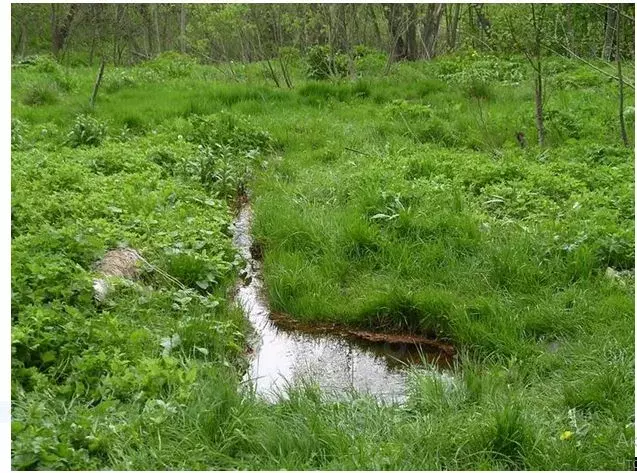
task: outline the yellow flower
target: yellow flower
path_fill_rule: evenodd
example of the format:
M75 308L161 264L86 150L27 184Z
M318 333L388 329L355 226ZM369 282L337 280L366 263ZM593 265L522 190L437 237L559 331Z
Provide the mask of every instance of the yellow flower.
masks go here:
M560 436L560 439L563 441L571 439L573 436L574 435L572 431L566 430L568 431L564 431Z

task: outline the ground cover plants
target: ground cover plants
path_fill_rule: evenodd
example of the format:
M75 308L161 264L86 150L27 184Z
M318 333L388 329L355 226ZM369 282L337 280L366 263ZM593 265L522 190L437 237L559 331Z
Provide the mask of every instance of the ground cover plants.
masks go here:
M13 67L11 141L12 191L12 466L21 469L624 469L634 454L634 152L620 143L615 81L575 59L547 58L546 147L538 148L533 115L533 76L523 57L465 54L395 65L385 76L382 55L363 51L356 59L360 77L331 77L318 57L309 66L298 58L289 65L293 88L276 87L258 63L234 65L232 79L218 67L202 66L186 56L172 55L127 68L107 67L94 110L88 106L96 71L88 67L66 68L43 56ZM268 299L273 309L305 321L332 321L366 328L409 331L451 341L461 353L451 383L428 371L414 370L407 403L401 406L384 405L361 395L329 403L314 385L292 388L288 399L271 406L241 387L249 325L231 303L232 287L243 264L231 244L230 224L238 198L248 192L255 212L254 234L262 249ZM104 304L93 301L94 265L110 248L135 247L147 262L138 281L120 280ZM625 97L631 144L634 97ZM521 149L516 133L523 132L529 145ZM338 57L337 69L346 71L346 58Z

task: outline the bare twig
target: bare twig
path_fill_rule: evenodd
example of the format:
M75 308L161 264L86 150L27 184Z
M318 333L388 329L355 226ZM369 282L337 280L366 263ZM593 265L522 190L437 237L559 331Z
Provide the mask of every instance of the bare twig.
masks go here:
M96 98L102 79L105 66L105 61L103 57L102 59L99 70L90 100L90 104L91 108L93 108L95 103Z
M355 153L370 157L372 157L374 156L368 153L351 148L347 147L344 148L344 149Z

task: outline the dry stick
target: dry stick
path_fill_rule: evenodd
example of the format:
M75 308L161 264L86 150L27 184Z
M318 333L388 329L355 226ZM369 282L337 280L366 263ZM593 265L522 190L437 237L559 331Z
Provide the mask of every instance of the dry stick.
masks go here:
M278 78L276 75L271 63L269 59L267 59L267 64L271 74L272 78L274 81L277 87L277 88L281 88Z
M372 157L374 156L368 153L351 148L347 147L344 147L344 149L355 153L370 157Z
M105 61L103 57L102 59L99 71L93 90L90 100L90 107L93 108L95 103L95 101L98 91L102 79L105 66Z
M622 139L625 146L629 146L623 111L624 98L623 83L624 85L621 66L620 43L620 31L621 19L619 5L616 6L617 11L616 28L616 58L619 82L619 113L620 127Z
M291 82L287 73L287 70L282 59L280 55L279 56L279 63L282 73L284 79L288 88L291 89L293 88Z

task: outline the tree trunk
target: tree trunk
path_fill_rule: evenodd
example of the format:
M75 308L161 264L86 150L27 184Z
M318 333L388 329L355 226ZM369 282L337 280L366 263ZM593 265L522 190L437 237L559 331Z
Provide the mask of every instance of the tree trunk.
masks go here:
M535 32L535 47L536 65L535 69L536 73L535 84L535 105L536 125L538 136L538 143L540 147L544 147L545 141L545 136L543 113L543 84L542 61L541 47L542 33L542 25L537 21L535 13L535 4L531 5L532 11L533 25ZM544 14L542 8L542 15Z
M616 40L615 44L616 48L616 58L619 82L619 114L620 128L622 140L625 146L629 146L629 145L624 116L624 94L623 87L624 85L621 64L620 45L620 39L621 17L619 9L620 5L618 4L614 7L617 8L616 15Z
M416 25L416 11L415 4L409 3L407 6L407 22L408 20L406 35L406 58L409 60L415 60L417 57Z
M159 4L152 4L152 9L151 9L155 33L156 43L156 53L159 54L162 52L162 48L160 32L159 25L159 16L158 12Z
M366 6L368 6L373 25L374 29L375 38L376 42L376 46L378 46L382 44L382 38L378 21L377 14L376 16L375 4L370 4Z
M184 55L186 52L186 18L187 10L186 4L182 3L180 11L180 52Z
M20 26L20 30L18 36L15 40L13 49L12 54L12 60L15 60L17 56L18 52L19 49L23 41L23 37L25 33L25 28L23 23L21 23Z
M95 104L95 102L97 95L102 79L105 66L105 62L104 58L102 58L100 67L93 90L90 100L90 107L93 108Z
M21 57L25 57L26 53L27 37L27 28L24 22L21 26L21 40L20 55Z
M566 40L568 47L571 52L569 57L574 57L577 53L577 46L574 40L573 15L573 4L566 4Z
M428 4L427 13L423 21L422 40L424 48L424 55L425 59L432 59L435 55L435 46L439 30L440 23L444 9L444 4Z
M60 23L58 17L57 4L51 4L51 23L52 45L52 52L55 57L58 57L59 53L62 51L70 33L70 27L77 10L77 4L71 4L68 12Z
M403 17L403 6L399 4L390 4L384 6L384 11L387 19L391 45L390 54L391 61L401 59L406 56L406 49L403 37L404 32Z
M616 13L617 3L612 5L607 5L606 8L607 14L607 18L605 30L605 35L603 48L602 53L602 58L605 60L610 61L611 59L612 52L615 35L616 21Z
M152 55L153 51L153 41L152 24L152 20L148 4L137 4L137 6L143 19L145 24L146 42L146 55L149 59Z
M448 22L447 35L447 44L449 51L454 51L456 48L458 25L460 13L461 4L453 4L453 10L449 24Z

